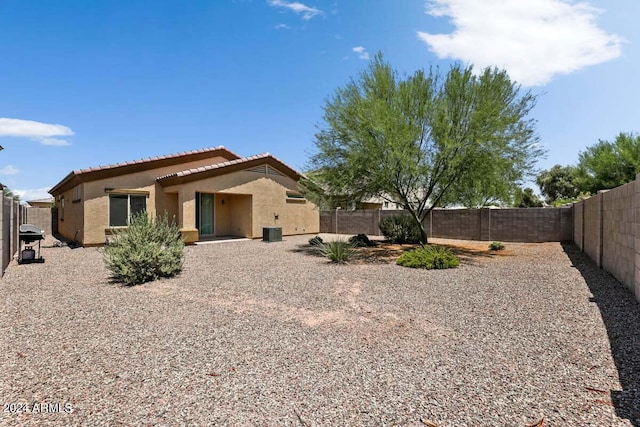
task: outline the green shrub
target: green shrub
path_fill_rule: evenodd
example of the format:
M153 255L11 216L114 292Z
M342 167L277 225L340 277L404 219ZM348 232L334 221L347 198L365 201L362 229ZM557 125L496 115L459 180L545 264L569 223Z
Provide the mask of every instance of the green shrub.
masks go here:
M384 236L392 243L420 243L421 235L420 229L411 216L407 215L393 215L395 216L387 217L380 221L379 227Z
M374 243L370 240L366 234L359 234L349 238L349 243L353 245L355 247L366 247L375 246L375 243Z
M184 244L178 227L169 221L166 214L162 217L155 220L149 218L145 211L132 216L126 229L113 231L114 237L104 249L104 257L107 268L111 271L113 281L130 285L135 285L165 277L172 277L179 273L182 269L184 258L183 254Z
M319 251L333 263L345 263L352 258L355 253L354 246L348 242L343 240L339 240L331 241L318 245Z
M497 251L502 250L505 248L504 244L500 242L495 241L489 244L489 249L493 251Z
M312 246L319 246L323 243L323 239L319 236L316 236L309 239L308 243Z
M447 248L429 245L425 245L421 247L404 253L397 259L396 263L402 266L411 268L440 269L454 268L459 266L459 259Z

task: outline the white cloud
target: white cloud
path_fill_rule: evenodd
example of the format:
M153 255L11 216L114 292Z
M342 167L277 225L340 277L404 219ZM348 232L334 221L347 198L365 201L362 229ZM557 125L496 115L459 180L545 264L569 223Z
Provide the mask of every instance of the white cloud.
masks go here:
M34 137L69 136L74 134L72 130L66 126L55 124L50 124L27 120L4 118L0 118L0 136Z
M364 60L368 60L370 59L370 55L369 54L364 47L360 46L356 47L353 47L352 50L353 52L357 53L359 58Z
M64 146L69 145L71 144L67 141L62 139L56 138L52 138L49 137L45 138L40 138L39 140L43 145L60 146Z
M8 165L1 168L0 169L0 175L15 175L19 173L19 170L15 167L12 165Z
M279 7L287 9L297 14L301 15L303 20L309 20L318 15L322 15L324 13L319 9L308 6L302 3L296 2L289 2L282 0L268 0L268 4L273 7Z
M68 127L57 124L49 124L35 121L18 119L4 118L0 118L0 137L23 137L32 139L46 145L69 145L70 143L66 140L54 137L65 136L71 136L75 133Z
M291 29L291 27L285 24L279 24L274 26L274 27L276 30L287 29L285 30Z
M47 199L53 196L48 193L49 187L44 188L30 189L10 189L13 193L19 196L22 201L36 200L41 199Z
M438 57L455 59L470 63L479 68L494 66L506 69L511 78L526 86L544 85L556 75L570 73L582 68L611 60L620 56L623 40L619 36L607 33L594 22L601 11L585 3L571 3L560 0L529 0L525 1L485 0L432 0L427 3L427 14L437 17L448 16L456 29L452 34L432 34L418 31L418 38L423 40Z

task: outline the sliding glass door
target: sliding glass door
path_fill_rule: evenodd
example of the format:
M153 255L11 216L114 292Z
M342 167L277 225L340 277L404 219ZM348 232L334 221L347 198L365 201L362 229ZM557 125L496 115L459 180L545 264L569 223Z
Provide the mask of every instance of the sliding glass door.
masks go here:
M215 232L214 223L214 194L206 193L196 193L197 209L196 211L198 228L200 236L213 236Z

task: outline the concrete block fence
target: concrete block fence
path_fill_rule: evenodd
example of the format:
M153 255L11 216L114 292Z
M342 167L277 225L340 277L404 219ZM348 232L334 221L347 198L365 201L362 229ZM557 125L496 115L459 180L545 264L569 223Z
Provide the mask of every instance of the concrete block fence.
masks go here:
M470 240L497 240L505 242L531 242L564 241L573 239L573 218L572 207L557 208L488 209L433 209L423 224L430 237ZM320 212L320 231L328 233L382 235L378 225L381 220L387 217L404 213L400 211L370 210L358 210L352 211L333 210Z
M574 217L574 225L573 236L575 244L581 249L600 267L607 271L634 293L638 301L640 301L640 173L634 181L613 189L599 192L591 198L575 203L573 211Z
M28 207L26 209L26 216L25 223L32 224L45 231L45 236L50 236L53 230L52 227L52 208Z
M2 188L0 184L0 250L1 274L3 274L6 268L19 249L19 243L18 238L19 230L19 226L24 223L26 215L26 207L20 204L20 202L11 197L6 197L2 191Z
M610 190L602 191L590 198L575 203L571 206L558 208L496 209L434 209L425 220L424 225L430 237L485 241L522 242L572 241L601 268L605 269L630 290L640 302L640 173L634 181ZM381 219L403 212L378 210L362 210L352 211L333 210L320 212L320 231L328 233L382 235L378 226Z

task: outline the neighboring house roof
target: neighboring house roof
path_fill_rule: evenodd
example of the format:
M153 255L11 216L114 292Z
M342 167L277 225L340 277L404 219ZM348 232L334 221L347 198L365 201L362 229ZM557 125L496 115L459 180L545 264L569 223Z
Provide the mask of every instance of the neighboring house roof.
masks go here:
M297 181L304 176L269 153L261 154L237 159L178 172L159 177L156 179L163 187L166 186L176 185L243 170L254 168L258 166L267 165ZM265 175L270 172L265 168Z
M241 157L222 146L215 147L184 152L179 153L148 158L121 163L71 171L62 181L61 181L52 188L49 193L55 196L81 183L148 170L169 166L177 165L181 163L206 159L219 156L231 160L239 159Z
M54 198L47 198L45 199L38 199L27 201L28 204L33 206L35 204L41 204L54 203Z

